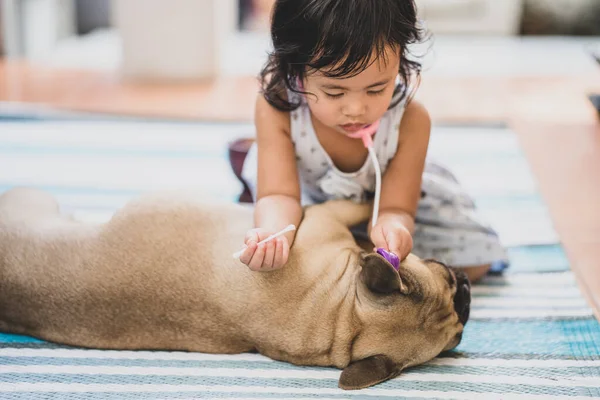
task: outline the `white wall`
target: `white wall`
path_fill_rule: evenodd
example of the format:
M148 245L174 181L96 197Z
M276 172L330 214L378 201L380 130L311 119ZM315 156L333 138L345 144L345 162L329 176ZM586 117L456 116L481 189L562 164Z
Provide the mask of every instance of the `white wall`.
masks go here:
M186 80L196 80L218 76L220 69L219 60L224 41L236 31L237 13L237 0L113 0L112 4L114 24L122 40L122 73L125 78L161 81Z
M457 34L481 34L504 35L515 35L519 31L523 0L416 0L420 15L426 22L427 28L434 33Z

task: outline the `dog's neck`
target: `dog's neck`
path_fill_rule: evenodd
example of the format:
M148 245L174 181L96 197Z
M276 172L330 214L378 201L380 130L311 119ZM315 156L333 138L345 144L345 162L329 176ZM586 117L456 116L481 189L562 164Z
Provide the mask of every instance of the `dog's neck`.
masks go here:
M355 247L340 250L336 258L327 266L313 264L311 255L301 254L292 258L281 273L286 281L300 282L312 282L307 286L298 286L288 291L285 304L274 305L273 313L281 314L293 312L286 320L286 324L279 327L280 332L293 329L294 340L285 340L285 351L276 355L270 354L268 349L278 347L270 345L263 347L257 346L259 351L265 355L295 363L309 363L317 365L344 367L350 362L352 344L360 329L360 325L355 316L356 288L360 269L360 249ZM277 284L279 273L264 277L271 284ZM258 343L274 339L263 337L257 339ZM287 274L297 275L295 279ZM306 275L311 275L311 279L306 279Z

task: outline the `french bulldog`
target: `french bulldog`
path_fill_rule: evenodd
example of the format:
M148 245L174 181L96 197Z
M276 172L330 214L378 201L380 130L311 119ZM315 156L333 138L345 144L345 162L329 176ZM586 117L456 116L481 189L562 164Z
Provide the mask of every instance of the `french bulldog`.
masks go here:
M465 275L433 260L422 260L411 254L401 262L398 270L377 253L367 251L356 242L349 228L368 219L371 205L338 200L306 207L285 267L271 272L253 272L231 255L240 249L246 231L252 226L252 209L244 205L206 201L201 194L177 192L147 194L129 202L105 223L89 223L60 214L58 202L48 193L28 188L15 188L0 196L0 331L31 336L55 343L88 348L127 350L162 350L219 353L257 352L271 358L300 365L337 367L342 370L338 385L344 389L362 389L398 376L405 368L424 363L459 344L470 310L470 284Z

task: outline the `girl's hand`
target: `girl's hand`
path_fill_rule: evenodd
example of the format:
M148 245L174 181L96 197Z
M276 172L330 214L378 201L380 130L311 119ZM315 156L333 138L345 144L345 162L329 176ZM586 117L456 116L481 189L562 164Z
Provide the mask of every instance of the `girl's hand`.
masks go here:
M281 236L266 243L260 245L256 244L277 232L267 230L260 228L256 228L248 231L245 238L245 243L247 247L240 257L240 261L245 264L253 271L270 271L282 268L288 260L289 250L289 244L288 240L285 236Z
M384 214L380 215L376 224L372 229L370 233L371 240L376 248L382 248L397 255L401 261L405 259L412 249L413 245L412 235L403 223L401 219L392 214Z

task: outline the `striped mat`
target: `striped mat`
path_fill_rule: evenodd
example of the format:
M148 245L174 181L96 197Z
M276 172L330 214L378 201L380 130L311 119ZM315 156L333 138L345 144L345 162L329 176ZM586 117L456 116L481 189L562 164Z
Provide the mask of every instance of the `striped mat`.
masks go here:
M600 397L600 327L580 292L513 132L503 127L435 127L429 155L450 166L473 195L485 216L491 221L510 250L511 266L501 276L491 276L473 287L472 317L458 349L404 373L394 380L361 391L347 392L336 388L340 370L296 367L253 354L215 355L175 352L100 351L68 348L30 338L0 333L0 399L167 399L216 398L247 399L266 398L289 399L373 399L378 398L539 399ZM252 133L252 127L244 124L209 124L125 120L34 118L0 118L0 192L17 185L30 185L55 193L64 211L86 220L105 220L131 197L144 191L199 186L216 199L234 202L241 188L228 168L226 142Z

